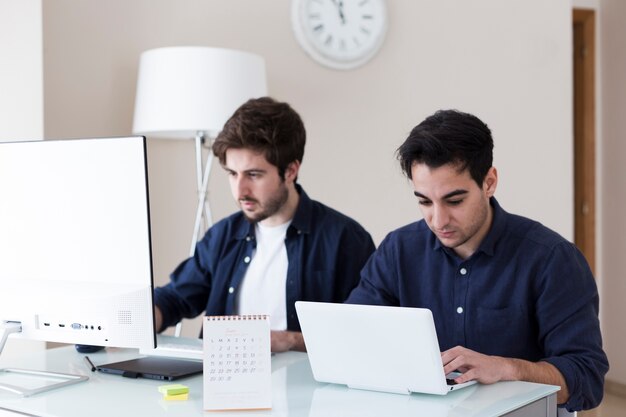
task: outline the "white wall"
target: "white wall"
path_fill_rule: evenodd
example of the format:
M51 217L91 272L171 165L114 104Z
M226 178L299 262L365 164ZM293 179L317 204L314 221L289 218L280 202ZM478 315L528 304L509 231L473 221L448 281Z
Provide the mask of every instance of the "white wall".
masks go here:
M573 235L573 200L571 88L571 4L560 1L530 0L507 1L495 0L388 0L390 25L386 41L378 55L366 66L349 72L329 70L314 63L295 42L290 23L290 0L111 0L104 2L96 0L44 2L46 138L130 134L139 53L158 46L202 45L241 49L259 54L266 58L270 94L295 106L307 125L308 141L300 181L310 195L358 219L372 234L377 244L387 232L419 217L418 208L407 181L401 175L394 153L414 125L439 108L456 108L477 114L492 128L495 139L495 163L500 173L500 185L496 195L507 210L538 219L570 239ZM195 207L193 143L153 141L149 142L155 265L158 282L166 282L168 273L187 255ZM236 210L221 170L217 167L211 180L211 203L217 219Z
M0 0L0 55L1 59L0 72L0 141L9 141L29 139L41 139L43 135L43 84L41 0Z
M42 21L41 0L0 0L0 141L11 141L43 138L43 75L42 52ZM1 359L7 365L11 358L27 351L42 349L44 342L17 340L10 338L2 352Z

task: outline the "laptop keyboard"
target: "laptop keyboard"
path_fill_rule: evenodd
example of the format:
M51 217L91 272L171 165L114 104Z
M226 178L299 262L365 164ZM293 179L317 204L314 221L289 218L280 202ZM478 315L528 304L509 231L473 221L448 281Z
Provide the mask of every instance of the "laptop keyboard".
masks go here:
M457 383L453 380L456 378L460 376L462 374L461 373L457 371L455 371L448 373L446 376L446 382L448 386L457 385Z

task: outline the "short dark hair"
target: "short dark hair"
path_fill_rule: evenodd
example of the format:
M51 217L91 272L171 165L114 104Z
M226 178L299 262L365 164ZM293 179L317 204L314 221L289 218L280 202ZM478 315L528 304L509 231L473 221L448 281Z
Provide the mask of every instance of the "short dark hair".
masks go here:
M493 162L493 141L490 130L487 125L474 115L454 110L439 110L414 127L405 141L397 150L397 156L404 174L410 179L412 178L411 167L417 163L423 163L432 168L437 168L449 163L456 165L461 172L468 168L473 180L481 186Z
M223 129L218 135L212 146L213 152L223 166L226 162L226 151L231 148L240 149L246 148L262 153L268 162L278 168L279 175L284 179L284 174L288 165L295 161L302 162L306 138L306 132L302 120L298 114L288 103L279 102L268 96L249 100L238 108L225 124Z

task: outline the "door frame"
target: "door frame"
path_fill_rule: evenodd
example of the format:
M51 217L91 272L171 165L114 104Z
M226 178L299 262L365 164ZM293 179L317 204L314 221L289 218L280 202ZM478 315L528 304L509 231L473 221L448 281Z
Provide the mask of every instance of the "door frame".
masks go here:
M573 9L572 21L573 29L573 115L574 147L574 242L585 256L594 275L596 270L596 109L595 66L596 57L595 36L596 14L595 10L585 9Z

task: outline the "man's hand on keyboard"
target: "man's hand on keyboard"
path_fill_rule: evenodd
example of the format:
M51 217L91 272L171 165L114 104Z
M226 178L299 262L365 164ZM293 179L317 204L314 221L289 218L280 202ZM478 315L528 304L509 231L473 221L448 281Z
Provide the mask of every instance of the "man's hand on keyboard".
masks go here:
M304 344L304 340L300 332L286 331L271 331L271 352L283 352L291 350L295 350L304 352L306 349Z

